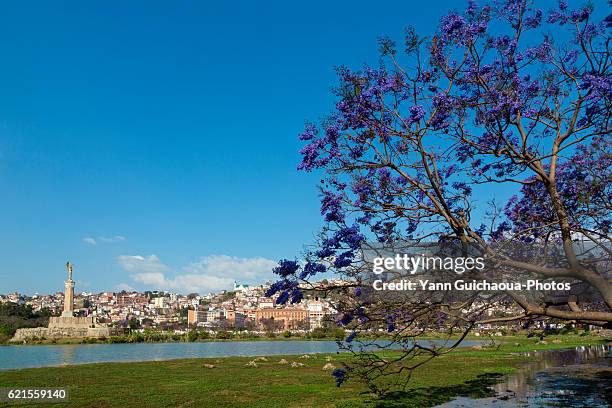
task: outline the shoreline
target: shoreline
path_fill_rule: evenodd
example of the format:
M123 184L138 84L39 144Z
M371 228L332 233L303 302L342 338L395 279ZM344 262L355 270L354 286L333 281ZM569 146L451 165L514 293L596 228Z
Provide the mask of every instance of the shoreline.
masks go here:
M521 348L529 347L525 350L514 350L515 353L534 351L557 350L571 348L583 345L594 345L612 342L612 339L608 339L602 336L594 336L556 335L549 336L549 340L542 341L524 336L504 336L497 339L497 344L489 345L484 344L488 339L476 336L468 336L462 341L467 342L481 341L481 345L460 344L455 350L460 350L489 351L506 347L517 347ZM181 341L131 342L111 343L107 342L85 343L76 342L70 343L56 343L0 344L0 346L65 346L110 345L167 344L227 343L256 342L337 342L337 339L331 339L279 338L275 339L261 338L257 339L220 339L200 340L192 342ZM44 368L77 366L92 364L123 364L157 362L180 360L199 360L266 357L313 355L329 355L329 352L304 352L296 354L270 354L244 355L236 355L212 357L182 357L166 359L113 361L105 361L90 363L65 364L2 370L0 372L15 370L40 369ZM418 341L430 341L445 340L451 342L457 339L428 336L414 339ZM351 353L341 350L331 354L340 355ZM379 338L380 341L385 341L385 338ZM393 351L391 348L385 351Z
M279 338L254 337L252 338L214 339L200 339L195 341L175 340L143 341L118 341L116 342L105 340L94 339L93 341L87 338L67 338L54 341L50 340L43 340L33 341L25 343L21 342L8 342L0 343L0 346L22 346L73 345L86 345L109 344L166 344L189 343L230 343L235 342L268 341L288 342L295 341L307 341L311 342L324 341L339 341L335 338L307 338L303 337ZM434 338L428 338L429 341Z
M282 334L274 337L256 336L252 337L210 338L205 339L201 338L191 341L184 334L175 340L171 339L172 334L164 335L165 339L159 340L138 340L138 336L142 336L141 332L119 336L113 336L106 338L98 338L76 337L57 339L38 339L25 342L17 341L0 342L0 346L14 346L63 345L84 345L107 344L164 344L187 343L222 343L267 341L276 342L306 341L310 342L325 341L338 341L343 342L346 336L340 337L329 336L316 338L304 336L283 337ZM496 336L477 336L470 334L463 339L467 341L478 341L485 342L490 341L503 343L505 341L524 338L525 334L519 334ZM594 333L586 334L558 334L546 335L543 339L552 338L575 337L599 339L605 339L604 334ZM414 339L426 341L435 340L443 340L454 341L460 339L459 335L446 336L429 334L414 337ZM391 340L393 337L377 336L364 336L360 339L375 340Z

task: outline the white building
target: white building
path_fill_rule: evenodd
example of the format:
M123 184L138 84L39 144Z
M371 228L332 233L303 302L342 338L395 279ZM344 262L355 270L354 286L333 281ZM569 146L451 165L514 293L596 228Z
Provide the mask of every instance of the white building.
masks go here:
M323 318L326 314L326 308L324 304L318 300L313 301L308 301L307 305L308 313L308 317L310 324L310 328L313 329L321 327Z
M237 292L246 292L250 290L249 285L245 284L240 284L236 281L234 281L234 291Z
M167 305L166 298L164 297L157 297L153 299L155 308L165 308Z

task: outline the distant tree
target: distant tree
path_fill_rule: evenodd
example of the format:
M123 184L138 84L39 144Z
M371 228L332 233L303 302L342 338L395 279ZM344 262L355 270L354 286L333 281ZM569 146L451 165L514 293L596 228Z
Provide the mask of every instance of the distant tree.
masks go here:
M300 137L305 143L299 170L321 172L321 213L326 221L317 245L305 254L305 263L283 259L275 271L282 279L273 284L267 295L279 293L278 303L302 301L304 285L321 273L332 272L349 283L335 286L326 281L327 293L338 293L339 324L353 331L346 339L345 347L356 354L356 363L333 372L339 385L350 376L363 378L375 391L386 392L391 377L402 387L417 366L461 344L453 340L446 349L428 348L410 341L430 329L459 333L461 340L477 324L515 321L527 328L534 317L609 327L612 323L612 285L610 281L612 202L612 150L610 118L612 95L610 40L611 15L604 21L595 21L592 3L572 10L565 1L546 13L525 0L503 0L481 6L471 1L464 13L453 12L442 17L436 33L429 39L408 28L401 53L391 38L380 39L381 62L378 67L366 66L360 71L339 67L335 112L319 125L308 124ZM416 295L380 298L367 291L371 287L372 265L368 254L383 254L403 249L428 248L433 242L436 251L450 246L455 253L487 257L487 270L466 277L496 281L520 277L571 283L571 289L558 296L552 291L521 292L511 290L494 293L424 291ZM358 348L359 334L365 330L376 333L382 329L405 353L391 361L382 361L377 355ZM489 317L488 311L507 301L511 316ZM501 187L516 194L506 203L499 203Z
M52 310L46 307L45 308L41 308L36 314L40 317L49 317L53 315L53 314Z
M268 333L274 333L284 328L284 322L282 321L276 320L272 317L270 318L262 318L260 322L260 323L264 330Z
M248 318L246 318L244 322L245 329L249 331L254 331L257 329L257 325L254 319Z
M219 322L219 328L224 331L231 331L235 329L235 322L231 320L227 319L221 319Z
M141 327L139 320L135 318L130 318L127 322L127 327L132 330L140 329Z
M218 339L231 339L233 336L234 335L230 332L223 330L221 330L217 332L216 337Z
M190 342L194 342L199 338L198 333L196 330L192 330L188 332L187 337L188 341Z
M40 311L34 312L31 305L20 304L11 302L0 303L0 328L0 341L6 341L12 337L16 330L20 328L36 327L47 326L51 312L48 308L41 309Z
M0 342L4 342L9 340L13 335L14 334L14 330L12 326L7 323L0 323Z
M309 330L311 326L309 321L307 320L299 320L294 323L294 328L297 330L305 330L303 331Z

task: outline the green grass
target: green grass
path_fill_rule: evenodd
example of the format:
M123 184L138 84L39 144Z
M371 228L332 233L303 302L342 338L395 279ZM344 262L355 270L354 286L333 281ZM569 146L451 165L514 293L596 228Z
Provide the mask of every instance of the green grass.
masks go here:
M244 367L253 358L239 357L212 359L187 359L158 362L108 363L16 370L0 372L0 387L68 387L70 394L70 402L52 406L73 407L281 407L344 407L405 406L426 407L451 399L457 395L485 396L487 392L487 386L495 382L500 375L513 372L526 359L516 352L540 349L567 347L601 341L594 337L563 336L561 345L551 343L537 346L534 339L516 338L503 338L507 342L498 349L473 350L469 348L457 350L450 354L435 359L418 370L411 381L407 393L391 395L384 400L378 400L361 384L351 381L337 389L329 371L322 371L326 355L314 355L307 359L301 359L297 356L268 356L268 361L258 362L258 367ZM294 368L277 363L281 358L304 363L304 367ZM332 355L335 366L348 355ZM204 368L204 363L215 364L215 368Z

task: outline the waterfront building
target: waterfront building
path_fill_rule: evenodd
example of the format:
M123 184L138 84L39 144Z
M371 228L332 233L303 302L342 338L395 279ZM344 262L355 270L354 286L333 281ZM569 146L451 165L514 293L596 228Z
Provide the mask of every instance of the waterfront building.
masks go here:
M283 330L297 329L304 325L308 318L308 311L307 309L292 307L288 307L286 308L277 308L257 309L255 312L255 320L257 324L262 324L262 319L274 319L274 321L281 321L283 325Z

